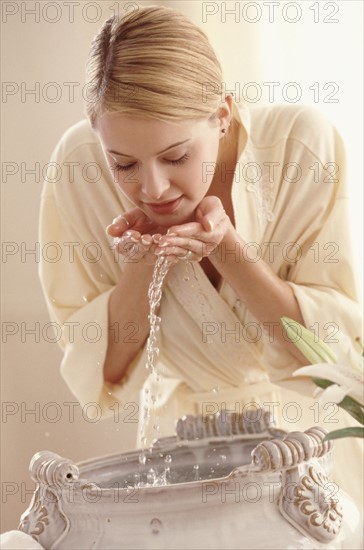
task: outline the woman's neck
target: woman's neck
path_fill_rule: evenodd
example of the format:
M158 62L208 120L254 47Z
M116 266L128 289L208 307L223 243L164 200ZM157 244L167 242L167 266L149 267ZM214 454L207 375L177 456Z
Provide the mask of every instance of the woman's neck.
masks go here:
M216 171L209 189L207 195L213 195L219 197L224 206L224 207L232 222L235 225L232 205L231 194L232 185L237 161L237 152L239 133L239 124L232 123L227 137L221 139L217 162Z

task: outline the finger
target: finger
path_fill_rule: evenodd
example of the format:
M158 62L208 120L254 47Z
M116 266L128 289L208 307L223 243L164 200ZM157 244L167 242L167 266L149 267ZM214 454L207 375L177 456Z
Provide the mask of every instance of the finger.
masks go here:
M108 225L106 229L107 234L114 237L119 236L126 231L129 226L129 222L124 215L119 215L118 217L113 220L112 224Z
M152 236L148 234L143 234L141 237L141 241L143 245L150 246L152 244L153 240Z
M190 222L185 224L176 226L172 226L168 231L165 237L170 237L177 236L184 237L182 236L191 237L196 236L204 230L201 224L197 222Z
M112 224L109 225L106 230L109 235L114 236L121 236L128 228L131 229L139 230L143 232L148 232L148 227L153 223L139 208L135 208L120 215L113 220Z
M130 237L123 237L118 239L114 239L119 241L116 247L117 254L121 256L124 262L137 262L143 259L148 255L153 255L154 259L152 263L154 263L156 257L151 245L147 245L143 244L141 240L134 241L130 240Z
M125 237L130 240L130 241L136 243L137 241L138 243L141 238L141 234L139 231L133 230L127 230L123 235L123 237Z
M156 249L156 255L165 255L174 254L179 257L186 256L189 252L194 255L192 261L199 261L203 258L215 253L217 247L219 242L218 238L214 241L211 239L206 242L202 240L178 237L174 237L168 242L159 243Z
M201 261L203 257L200 253L189 250L183 248L175 247L171 247L171 248L159 250L156 250L156 256L164 257L168 258L174 258L178 260L191 261Z
M169 247L175 246L189 250L196 251L200 250L202 246L203 247L209 246L213 248L213 247L217 246L220 240L219 235L220 234L212 235L206 232L202 232L196 236L196 234L189 236L163 236L158 243L158 247L164 248Z
M162 234L158 233L152 236L152 241L156 244L158 244L161 238L162 238Z
M196 211L196 218L201 224L207 232L213 231L227 216L224 207L222 203L218 197L210 196L204 198L201 202L199 206Z
M227 215L224 209L223 208L216 211L215 211L203 217L201 221L201 225L204 227L205 231L210 233L214 231L220 224L224 222L224 221L227 217Z
M167 243L165 242L158 244L155 251L156 255L175 255L179 257L185 256L188 254L193 254L196 259L200 260L205 255L204 250L207 246L205 242L195 239L173 237L173 243ZM215 248L215 245L212 247Z
M139 232L129 230L121 235L122 236L114 237L113 242L113 244L114 248L120 247L118 248L120 248L128 244L134 244L139 242L141 237Z

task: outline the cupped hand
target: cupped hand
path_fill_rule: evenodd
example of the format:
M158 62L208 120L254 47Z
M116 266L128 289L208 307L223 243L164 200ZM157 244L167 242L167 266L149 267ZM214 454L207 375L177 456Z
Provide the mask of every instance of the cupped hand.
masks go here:
M149 264L154 264L157 258L155 251L159 240L166 229L159 226L151 220L147 216L143 211L138 208L134 208L115 218L112 223L106 229L107 233L114 238L114 247L118 254L122 256L125 262L134 262L143 261Z
M167 234L161 237L155 250L155 255L172 256L181 260L196 261L200 261L214 252L232 226L229 216L227 215L220 199L215 196L206 196L200 203L195 212L195 221L177 226L173 226L168 230Z

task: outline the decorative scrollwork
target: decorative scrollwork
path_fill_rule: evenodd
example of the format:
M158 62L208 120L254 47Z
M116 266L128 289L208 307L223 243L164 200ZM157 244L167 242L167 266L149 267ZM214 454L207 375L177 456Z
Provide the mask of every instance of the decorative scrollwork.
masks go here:
M294 503L304 515L309 516L310 524L316 527L322 526L329 533L337 534L340 529L343 515L341 506L338 501L331 497L330 481L324 473L311 466L307 475L302 476L299 484L294 487Z
M46 506L45 506L40 498L40 491L39 486L35 492L33 498L30 509L28 513L23 514L19 525L18 530L25 532L31 536L35 540L39 543L39 536L44 532L45 528L49 523L49 513Z
M265 170L259 180L254 182L248 181L246 183L246 189L254 194L256 202L258 216L261 233L262 236L268 223L275 219L273 209L274 199L273 184L270 178L269 171ZM250 164L255 165L254 158L251 152L251 145L248 140L244 153L244 158L246 161L246 166Z
M252 463L257 471L282 470L293 467L312 458L322 456L327 453L332 449L333 445L332 441L322 442L327 432L323 428L315 427L309 429L304 432L290 432L283 440L277 439L273 439L259 443L252 452Z
M79 469L71 460L63 458L56 454L49 451L42 451L35 454L32 458L29 467L31 477L36 482L44 483L46 485L55 485L60 487L71 483L77 480L79 476Z
M283 516L298 529L307 533L312 537L321 542L327 543L334 539L340 531L343 517L343 512L340 504L333 491L336 486L329 479L317 463L317 465L305 465L305 472L299 476L298 470L288 471L284 476L282 490L279 501L279 508Z
M176 425L177 440L188 440L201 439L213 437L220 437L236 435L255 434L269 433L273 430L275 425L269 412L265 410L253 408L240 414L224 411L211 415L189 415L179 419Z
M48 547L51 541L57 540L60 535L65 533L69 528L69 520L63 511L62 502L63 497L62 492L66 486L72 484L78 479L79 471L78 467L70 460L62 458L58 455L45 450L34 455L31 460L29 467L32 479L38 484L29 507L25 513L21 516L20 524L18 529L30 535L43 546Z

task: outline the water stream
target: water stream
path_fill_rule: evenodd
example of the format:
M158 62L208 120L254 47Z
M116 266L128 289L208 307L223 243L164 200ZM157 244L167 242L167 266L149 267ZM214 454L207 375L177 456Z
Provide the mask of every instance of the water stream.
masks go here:
M214 466L220 467L220 462L226 461L226 456L222 454L220 460L213 460L202 473L199 463L195 461L183 467L178 459L176 465L172 464L173 458L171 454L159 454L158 464L151 447L147 448L148 430L152 422L153 439L157 439L161 436L155 409L160 394L158 386L160 375L156 367L159 354L158 339L161 323L161 318L158 314L161 301L164 280L172 263L165 257L159 257L155 264L151 282L148 290L150 331L146 346L147 353L146 368L149 374L155 382L152 392L149 388L144 388L144 406L140 430L141 448L139 455L139 463L144 472L135 473L135 486L140 487L167 485L177 480L188 479L198 480L202 476L207 479L214 477ZM192 263L186 261L186 269L183 280L193 288L197 283L198 297L202 317L205 318L204 306L205 302L205 297L202 292L195 269ZM190 279L190 270L192 270L192 283ZM212 461L209 456L207 462ZM213 391L218 391L218 386Z
M163 282L172 263L166 257L158 257L155 264L151 283L148 290L149 306L149 313L150 331L147 343L147 356L146 367L150 376L154 377L155 381L159 383L159 374L155 366L159 354L158 341L158 333L160 329L161 318L157 314L161 302ZM151 420L153 421L153 430L157 439L160 431L154 409L159 396L154 391L151 395L147 387L145 391L144 407L141 430L141 440L142 448L139 458L139 462L145 466L147 459L146 445L147 439L147 433Z

